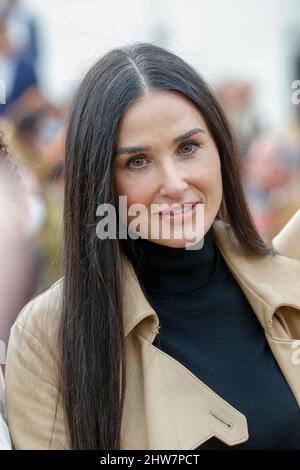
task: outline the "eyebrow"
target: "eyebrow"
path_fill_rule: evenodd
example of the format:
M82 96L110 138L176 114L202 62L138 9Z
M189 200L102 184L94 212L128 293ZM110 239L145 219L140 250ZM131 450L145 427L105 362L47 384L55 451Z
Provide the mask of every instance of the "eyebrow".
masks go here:
M133 146L131 147L122 147L118 149L116 153L116 157L122 154L128 154L151 150L151 146ZM173 140L173 144L180 142L197 133L205 133L205 130L201 128L194 128L180 135Z

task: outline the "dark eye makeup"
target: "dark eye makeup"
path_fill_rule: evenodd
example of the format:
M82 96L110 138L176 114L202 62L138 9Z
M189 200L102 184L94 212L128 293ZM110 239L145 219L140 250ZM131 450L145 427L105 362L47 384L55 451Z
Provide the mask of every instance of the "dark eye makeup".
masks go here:
M146 167L142 166L136 166L132 165L133 162L145 159L145 157L141 155L137 155L132 157L127 160L125 166L133 169L143 169ZM202 146L197 142L195 141L189 141L182 143L179 148L182 149L187 146L194 146L194 150L191 152L187 153L183 153L183 155L189 156L194 154L198 149L198 148Z

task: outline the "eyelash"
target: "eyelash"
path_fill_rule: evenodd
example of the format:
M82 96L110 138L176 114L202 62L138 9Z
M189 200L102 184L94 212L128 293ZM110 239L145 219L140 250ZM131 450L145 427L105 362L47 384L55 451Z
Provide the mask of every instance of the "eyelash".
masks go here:
M190 156L194 155L201 146L200 144L194 141L187 141L182 144L180 148L181 148L187 145L194 145L196 148L193 152L189 154L185 154L186 156ZM138 170L142 170L146 168L144 167L130 167L131 163L137 159L144 158L143 156L135 156L130 158L129 158L126 163L125 166L131 168L129 169Z

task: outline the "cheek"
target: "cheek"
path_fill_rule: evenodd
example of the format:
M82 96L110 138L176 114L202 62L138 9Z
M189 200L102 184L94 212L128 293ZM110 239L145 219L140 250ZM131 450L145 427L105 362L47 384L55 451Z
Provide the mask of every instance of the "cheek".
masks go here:
M211 198L219 199L222 195L222 177L219 157L217 155L213 158L210 158L205 164L201 166L196 169L194 169L192 179L193 177L194 186L197 187Z
M210 188L211 197L213 201L215 206L218 208L220 206L223 194L222 181L222 176L221 171L220 164L219 160L218 160L212 171L211 179Z
M210 198L212 203L211 206L211 210L214 218L216 216L222 202L223 194L223 188L221 168L219 158L214 167L214 168L212 172L212 177L210 189Z
M219 159L217 160L216 160L215 164L212 169L211 176L212 174L211 182L211 186L214 191L219 194L222 194L222 176L220 163Z
M117 196L127 196L127 202L128 206L135 204L143 204L147 206L151 204L152 196L151 187L148 181L146 185L142 178L131 177L131 175L123 175L121 176L116 176L115 181L115 185Z

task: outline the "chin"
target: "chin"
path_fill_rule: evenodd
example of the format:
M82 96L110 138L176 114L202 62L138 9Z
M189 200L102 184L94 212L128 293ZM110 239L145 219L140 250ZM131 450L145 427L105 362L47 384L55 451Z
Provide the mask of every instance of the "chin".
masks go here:
M196 237L189 239L184 238L180 239L151 239L152 242L164 246L172 248L187 248L194 245L194 246L198 245L203 238L204 237Z

